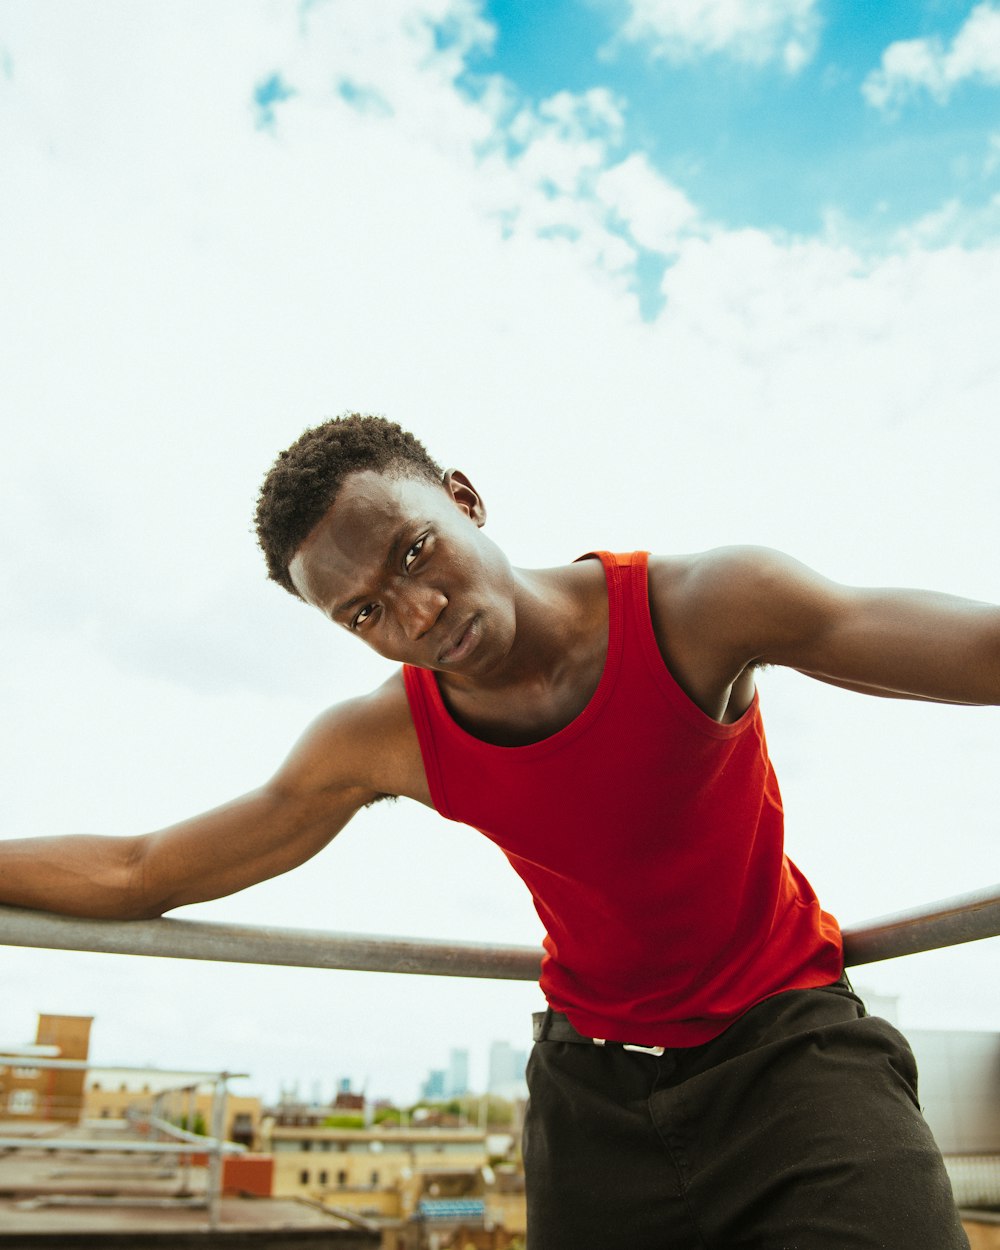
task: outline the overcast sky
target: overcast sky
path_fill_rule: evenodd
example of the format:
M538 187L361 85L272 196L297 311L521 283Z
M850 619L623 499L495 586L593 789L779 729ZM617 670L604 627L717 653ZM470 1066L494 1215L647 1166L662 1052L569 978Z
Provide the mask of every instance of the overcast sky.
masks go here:
M315 713L382 680L386 666L265 580L249 524L259 480L276 453L309 424L348 409L379 412L416 429L438 459L465 469L487 498L492 534L522 566L560 564L593 547L687 551L742 541L781 547L843 582L924 586L1000 601L998 470L1000 455L1000 4L939 0L859 6L801 0L560 0L546 5L468 0L6 2L0 4L0 512L3 524L0 835L151 830L249 789L268 776ZM260 1092L346 1077L405 1099L454 1046L469 1047L477 1084L493 1037L524 1045L538 990L528 985L241 967L1 948L0 1042L33 1038L36 1011L94 1014L94 1060L247 1070ZM761 677L764 716L787 807L789 852L845 925L1000 880L996 788L1000 713L863 699L776 671ZM280 880L176 914L251 923L517 943L538 941L541 930L523 887L487 840L404 801L362 814L318 859ZM901 998L904 1026L1000 1028L1000 941L859 971L861 983Z

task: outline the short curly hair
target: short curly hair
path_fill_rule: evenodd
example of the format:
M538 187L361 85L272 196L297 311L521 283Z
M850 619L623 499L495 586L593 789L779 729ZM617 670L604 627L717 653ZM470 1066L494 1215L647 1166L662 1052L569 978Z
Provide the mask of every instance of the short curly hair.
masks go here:
M348 413L306 430L287 450L281 452L265 477L258 496L255 519L258 541L266 561L269 578L300 599L289 575L289 565L299 547L334 502L344 479L351 473L367 470L388 474L417 477L440 483L444 472L416 437L382 416Z

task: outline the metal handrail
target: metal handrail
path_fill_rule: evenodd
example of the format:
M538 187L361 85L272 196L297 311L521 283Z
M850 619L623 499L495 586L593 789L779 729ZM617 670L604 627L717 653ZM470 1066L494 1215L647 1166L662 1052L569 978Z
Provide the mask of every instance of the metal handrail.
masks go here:
M68 1059L27 1056L17 1050L10 1051L0 1046L0 1066L15 1066L43 1070L83 1071L90 1073L123 1073L164 1077L186 1077L185 1083L177 1086L176 1090L187 1090L193 1083L197 1085L214 1083L236 1079L247 1079L250 1074L242 1073L161 1068L148 1065L107 1065L95 1064L86 1059Z
M245 1146L224 1140L225 1112L228 1080L248 1074L158 1069L150 1066L96 1065L85 1059L64 1059L6 1053L0 1048L0 1073L8 1066L21 1066L38 1070L100 1072L126 1072L151 1076L184 1077L185 1083L174 1088L160 1089L154 1096L154 1113L127 1115L126 1120L135 1127L160 1134L160 1140L59 1137L28 1135L0 1136L0 1151L24 1150L65 1151L92 1154L177 1155L183 1162L185 1192L192 1154L207 1155L207 1181L204 1196L175 1196L151 1200L118 1195L85 1198L84 1201L108 1205L146 1205L202 1207L207 1209L210 1230L219 1228L221 1212L223 1156L245 1154ZM188 1094L190 1113L197 1087L205 1084L212 1085L211 1129L209 1134L199 1134L182 1129L158 1114L167 1095L177 1093ZM76 1203L76 1197L46 1195L45 1203Z
M1000 884L993 886L867 921L860 925L843 929L846 962L850 967L1000 936Z
M132 1139L101 1140L82 1138L20 1136L0 1136L0 1150L22 1150L51 1152L58 1150L95 1154L165 1154L188 1155L192 1153L210 1154L214 1151L233 1155L246 1153L244 1145L208 1138L201 1138L196 1149L186 1141L143 1141Z
M479 944L162 918L136 921L86 919L0 906L0 945L270 965L530 981L538 979L541 951L536 947ZM853 966L1000 936L1000 884L845 928L843 932L846 965Z

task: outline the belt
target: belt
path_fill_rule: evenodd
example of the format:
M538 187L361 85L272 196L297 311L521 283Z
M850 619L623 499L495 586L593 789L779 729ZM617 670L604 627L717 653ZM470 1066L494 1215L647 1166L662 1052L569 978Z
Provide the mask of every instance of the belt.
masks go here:
M564 1014L550 1008L545 1011L532 1013L532 1032L534 1041L552 1041L578 1043L600 1046L619 1046L625 1050L657 1056L663 1056L666 1047L633 1044L585 1036L578 1031Z

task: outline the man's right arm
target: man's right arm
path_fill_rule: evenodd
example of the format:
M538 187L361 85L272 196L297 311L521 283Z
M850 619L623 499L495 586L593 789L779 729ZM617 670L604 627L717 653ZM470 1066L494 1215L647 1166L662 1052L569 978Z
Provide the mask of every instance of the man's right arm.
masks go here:
M371 771L388 736L384 703L373 696L338 705L321 716L303 736L274 777L258 789L206 813L152 833L128 837L78 835L0 841L0 903L86 917L132 919L157 916L175 907L227 895L296 867L321 850L361 807L382 793Z

